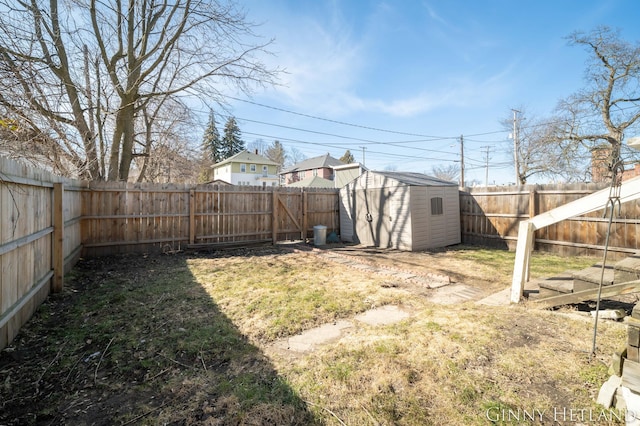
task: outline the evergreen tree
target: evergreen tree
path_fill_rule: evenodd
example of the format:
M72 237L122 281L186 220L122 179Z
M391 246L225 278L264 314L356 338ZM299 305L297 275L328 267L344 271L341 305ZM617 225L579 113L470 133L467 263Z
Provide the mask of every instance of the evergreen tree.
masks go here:
M272 161L278 163L278 174L284 165L286 156L285 150L282 144L277 140L275 140L272 145L267 148L265 152L265 156Z
M220 138L220 135L217 129L213 110L210 110L208 123L203 136L203 148L205 157L214 163L218 163L224 159L222 151L222 142Z
M224 156L224 159L228 158L244 150L245 148L245 144L241 137L241 133L236 121L234 117L230 117L227 121L225 125L224 131L224 135L222 139L222 152Z
M346 164L354 163L355 162L355 158L354 157L351 153L350 150L347 149L345 153L339 160Z

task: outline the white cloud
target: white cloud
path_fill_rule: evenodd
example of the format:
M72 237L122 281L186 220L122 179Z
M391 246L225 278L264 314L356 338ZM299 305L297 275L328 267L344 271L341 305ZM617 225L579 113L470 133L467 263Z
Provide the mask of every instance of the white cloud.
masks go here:
M414 88L404 90L410 96L376 96L376 85L384 85L386 81L361 81L368 67L385 65L381 64L374 65L370 62L374 56L372 49L376 49L376 38L384 35L374 33L376 21L380 18L380 9L374 11L367 26L356 30L344 20L337 3L331 5L332 9L323 15L297 14L286 8L271 13L267 29L276 33L274 64L286 70L286 74L281 76L281 85L266 93L270 98L293 109L327 117L339 117L354 113L369 112L401 117L411 117L441 108L485 105L492 100L505 94L511 70L509 65L499 73L488 77L480 70L468 70L453 74L446 74L437 80L427 77ZM427 5L425 5L431 17L445 25L449 24ZM402 79L402 70L389 70L389 78Z

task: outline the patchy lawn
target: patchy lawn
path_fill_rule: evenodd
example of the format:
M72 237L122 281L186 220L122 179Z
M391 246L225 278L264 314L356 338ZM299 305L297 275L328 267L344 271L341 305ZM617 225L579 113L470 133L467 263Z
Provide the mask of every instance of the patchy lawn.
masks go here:
M607 377L607 365L612 353L626 342L626 328L620 323L600 321L597 358L589 359L593 323L585 318L523 306L487 307L470 302L453 306L438 306L388 276L331 262L311 252L296 252L283 248L263 248L187 255L114 257L81 261L68 278L64 292L49 298L10 346L0 353L0 424L226 424L397 424L414 425L523 423L503 420L505 413L544 412L542 424L563 423L562 408L600 411L592 400ZM445 274L460 282L493 291L509 285L514 253L458 247L447 250L409 254L355 251L344 247L341 252L367 262L422 273ZM371 308L394 303L413 314L410 318L390 326L355 325L342 339L308 354L289 355L272 350L273 342L325 323L350 318ZM532 270L551 275L564 269L586 266L599 259L534 256Z

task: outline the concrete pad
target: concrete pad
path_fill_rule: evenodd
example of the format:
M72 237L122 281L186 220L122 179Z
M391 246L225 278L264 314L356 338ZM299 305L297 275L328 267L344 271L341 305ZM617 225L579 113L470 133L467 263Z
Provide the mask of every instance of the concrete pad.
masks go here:
M490 295L477 301L476 303L491 306L500 306L507 305L511 304L511 286L510 286L496 293ZM524 286L524 292L535 292L539 290L538 285L538 281L527 281Z
M325 344L340 338L344 329L352 327L354 325L349 321L345 320L341 320L334 323L326 324L306 331L298 335L289 338L276 344L280 349L286 349L297 352L308 352L313 350L318 345Z
M479 299L483 294L482 290L463 284L455 284L435 289L428 299L431 302L445 305L461 303L473 300Z
M388 305L369 310L355 317L356 320L372 326L392 324L410 317L410 314L396 306L391 305Z
M493 294L476 302L479 304L491 306L502 306L510 304L511 288L510 287Z

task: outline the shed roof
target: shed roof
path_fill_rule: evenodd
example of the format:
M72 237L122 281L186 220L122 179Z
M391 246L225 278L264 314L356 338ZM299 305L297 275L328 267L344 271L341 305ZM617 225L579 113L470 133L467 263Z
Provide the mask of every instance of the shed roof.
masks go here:
M333 157L327 153L327 154L320 156L307 159L293 165L289 168L280 173L287 173L296 171L309 170L320 168L329 168L333 166L345 165L342 161Z
M373 171L375 173L390 178L411 186L457 186L458 184L454 182L447 181L430 176L420 173L408 172Z

